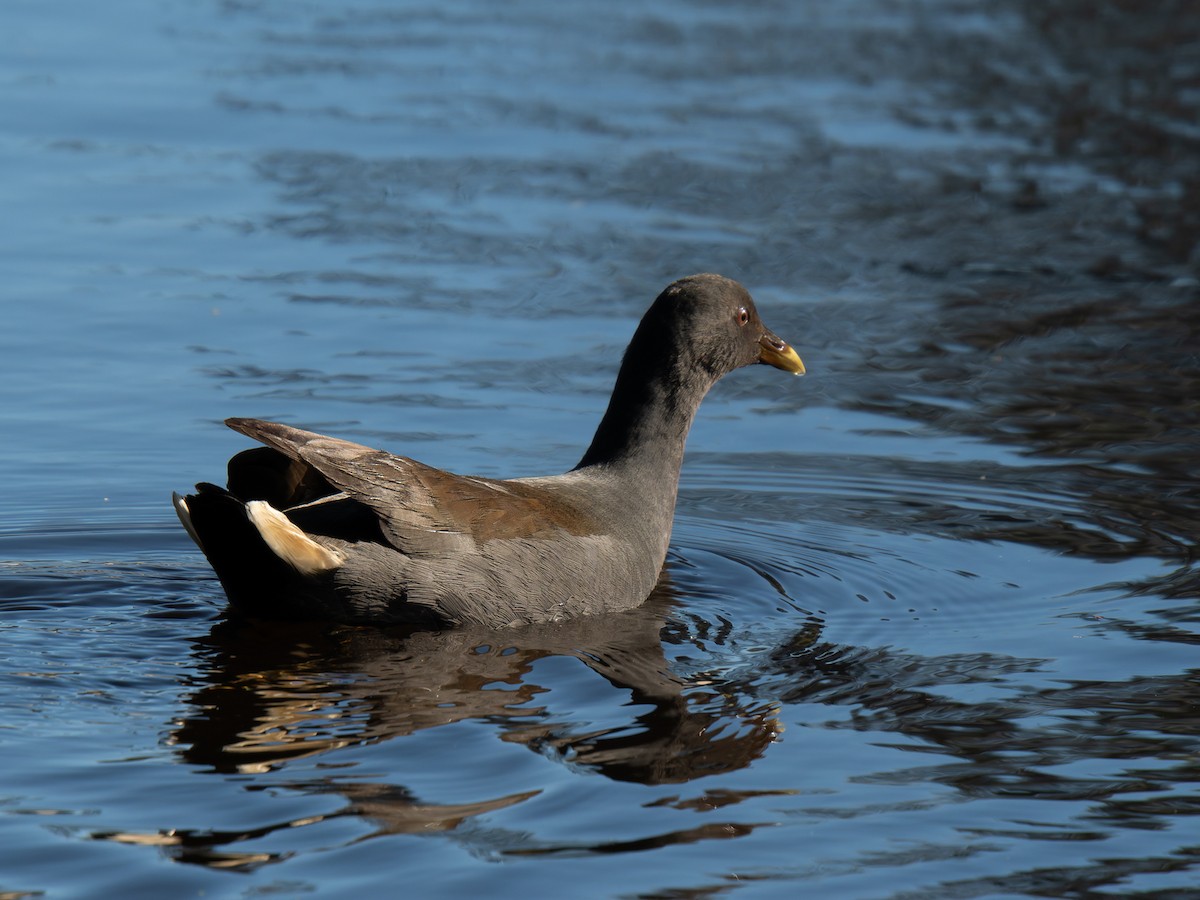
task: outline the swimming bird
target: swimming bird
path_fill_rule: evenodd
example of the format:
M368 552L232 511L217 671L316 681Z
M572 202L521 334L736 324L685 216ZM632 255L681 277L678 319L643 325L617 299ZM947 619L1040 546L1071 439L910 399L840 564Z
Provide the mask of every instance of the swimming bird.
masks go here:
M471 623L494 627L561 620L629 608L644 602L655 587L667 553L686 438L702 399L717 380L740 367L760 362L800 376L805 367L794 349L763 325L749 292L738 282L711 273L682 278L665 288L644 315L623 358L608 406L590 445L576 467L563 474L502 480L453 474L405 457L286 425L249 418L228 418L226 425L266 445L236 454L228 463L228 488L202 483L188 496L174 495L174 506L186 530L206 555L236 612L255 617L323 620L355 624L414 623L440 627Z

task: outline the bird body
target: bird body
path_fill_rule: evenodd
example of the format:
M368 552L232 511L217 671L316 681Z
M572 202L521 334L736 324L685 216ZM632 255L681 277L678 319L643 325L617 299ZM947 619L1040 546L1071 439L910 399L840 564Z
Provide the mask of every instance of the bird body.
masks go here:
M704 274L670 284L646 313L625 355L609 407L587 452L575 469L559 475L503 480L451 474L408 458L280 424L251 419L229 419L226 424L266 446L242 452L229 461L229 489L201 483L194 494L174 500L184 526L209 558L234 608L251 616L363 623L483 624L496 626L551 621L618 610L639 604L653 591L667 553L685 439L701 400L716 379L740 366L760 361L800 375L805 370L796 353L762 325L748 293L736 281Z

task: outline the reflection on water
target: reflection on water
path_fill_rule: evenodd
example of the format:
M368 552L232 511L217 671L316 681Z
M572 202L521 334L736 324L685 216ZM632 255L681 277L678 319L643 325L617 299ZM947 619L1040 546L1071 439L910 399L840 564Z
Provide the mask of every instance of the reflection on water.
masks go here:
M268 864L286 862L289 853L244 851L222 849L271 837L286 830L332 822L342 817L368 820L377 829L363 838L403 834L434 834L455 829L470 818L501 810L535 796L537 792L527 792L474 803L445 805L422 804L402 789L387 784L319 782L287 784L289 789L313 795L335 793L348 801L345 806L332 813L305 816L254 828L227 831L174 829L150 834L127 832L98 832L92 835L94 839L132 845L158 847L172 860L222 870L250 871Z
M498 738L579 770L646 785L679 783L741 769L760 756L778 733L777 704L754 700L743 705L729 687L713 677L681 678L671 673L660 636L675 597L666 580L645 606L610 617L501 631L466 628L442 633L224 621L194 647L200 684L187 699L189 710L167 740L185 762L215 774L256 775L284 768L290 762L359 744L391 741L419 731L474 719L491 724ZM404 785L369 782L354 774L312 781L276 780L274 786L303 794L340 795L347 804L336 811L237 831L97 832L96 839L165 847L176 860L221 868L257 866L286 858L278 854L238 851L237 846L281 830L320 823L338 816L364 817L376 825L372 836L454 830L467 820L538 796L538 789L464 804L421 804ZM636 713L606 728L559 708L559 688L539 682L537 662L555 657L577 660L628 698L621 705ZM629 843L628 851L706 836L731 837L724 826L707 826ZM618 852L619 846L528 846L517 835L504 853ZM737 802L736 792L717 792L716 807ZM673 641L688 639L675 627Z
M6 474L1 532L0 895L349 894L409 883L424 896L1194 896L1196 877L1200 502L1199 20L1191 3L862 3L566 5L543 2L302 6L265 1L178 6L9 4L2 16L17 51L0 62L8 216L1 225L9 314L0 341L0 469ZM706 268L741 278L811 363L800 387L740 371L705 401L685 465L667 585L653 603L615 618L495 633L299 628L222 620L223 595L165 504L170 490L212 476L240 443L216 423L238 413L296 422L461 470L508 477L570 468L595 428L631 326L659 284Z
M711 701L722 694L720 684L706 679L690 686L670 671L660 638L671 599L666 583L644 607L620 615L506 631L471 629L401 634L371 629L275 628L267 624L221 623L197 649L205 684L188 701L198 712L185 718L173 737L186 761L210 766L216 772L263 772L290 759L365 741L380 741L468 719L481 719L500 726L499 737L616 779L651 784L679 782L740 768L761 754L774 735L772 708L742 709L735 704L715 713ZM553 689L538 683L535 663L550 657L575 658L619 690L629 692L629 705L647 710L617 728L581 732L553 713Z

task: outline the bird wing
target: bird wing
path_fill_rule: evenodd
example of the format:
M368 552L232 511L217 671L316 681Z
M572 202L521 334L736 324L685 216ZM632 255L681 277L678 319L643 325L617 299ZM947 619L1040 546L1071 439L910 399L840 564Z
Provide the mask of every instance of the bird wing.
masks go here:
M452 474L405 457L277 423L235 417L226 421L227 426L319 471L329 483L374 511L386 540L407 553L448 549L466 538L478 543L493 540L542 538L561 533L584 534L589 530L586 514L539 487L520 483Z

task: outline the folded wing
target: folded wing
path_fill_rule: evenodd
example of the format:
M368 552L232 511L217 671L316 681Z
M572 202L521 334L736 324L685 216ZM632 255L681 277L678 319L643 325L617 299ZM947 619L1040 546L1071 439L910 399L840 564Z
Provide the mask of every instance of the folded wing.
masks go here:
M467 540L479 543L497 540L548 538L557 533L587 534L590 524L586 512L564 502L561 493L551 496L534 485L451 474L410 459L358 444L263 420L237 418L226 421L226 425L317 471L328 483L374 512L386 541L407 553L443 550Z

